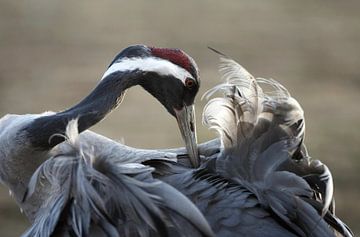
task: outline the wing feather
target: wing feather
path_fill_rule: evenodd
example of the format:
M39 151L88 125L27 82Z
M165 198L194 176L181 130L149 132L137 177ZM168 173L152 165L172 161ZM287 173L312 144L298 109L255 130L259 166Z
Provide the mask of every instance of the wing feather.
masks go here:
M137 163L129 163L127 158L124 163L120 157L110 158L101 156L95 157L92 149L78 141L77 120L70 122L67 129L67 149L61 149L62 153L56 153L39 167L32 177L24 199L24 203L36 193L45 190L42 204L31 227L22 236L51 236L57 234L61 236L90 236L98 232L105 236L138 236L142 237L151 236L214 236L213 232L205 219L198 209L182 194L175 189L159 180L153 179L152 174L153 168Z

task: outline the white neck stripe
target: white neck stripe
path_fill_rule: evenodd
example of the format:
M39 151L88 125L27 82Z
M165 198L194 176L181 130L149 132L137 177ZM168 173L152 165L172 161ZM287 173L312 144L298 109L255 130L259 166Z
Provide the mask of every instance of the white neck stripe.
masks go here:
M180 80L184 83L186 78L193 78L189 72L175 64L174 64L169 61L159 58L149 57L147 58L125 58L118 62L112 64L104 74L102 78L103 79L109 75L116 72L120 72L137 70L151 72L155 72L161 75L167 76L171 75Z

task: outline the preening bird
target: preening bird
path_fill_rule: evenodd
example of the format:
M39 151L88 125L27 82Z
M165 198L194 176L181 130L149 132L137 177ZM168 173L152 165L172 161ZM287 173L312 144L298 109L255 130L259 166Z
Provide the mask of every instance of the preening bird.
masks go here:
M256 79L232 59L223 55L221 67L225 82L209 91L207 96L211 97L217 92L223 92L223 96L210 100L204 109L203 120L206 125L218 132L220 143L215 140L199 146L199 152L205 156L198 158L195 128L191 107L199 85L196 67L192 60L190 66L172 50L150 49L144 46L135 46L136 58L130 49L118 55L93 93L68 112L49 115L61 120L54 125L62 129L56 129L48 123L35 122L47 115L34 115L29 123L27 117L18 116L18 122L11 124L11 117L3 118L0 125L6 133L1 133L1 176L10 189L17 190L16 196L20 206L24 207L33 224L24 236L173 236L214 236L247 236L353 236L349 228L335 215L332 177L328 168L319 161L310 158L304 144L305 121L302 108L283 86L274 80ZM130 77L136 81L157 98L178 121L189 152L189 164L175 160L185 149L151 150L140 150L124 146L92 132L84 130L100 120L117 102L108 107L110 101L118 101L120 89L115 93L111 82ZM143 47L164 58L176 65L181 65L196 80L190 81L166 67L155 67L155 63L140 58ZM95 112L103 103L107 109L99 113ZM29 135L29 131L36 135L39 129L43 130L38 137ZM169 71L178 76L162 77L157 75L170 75ZM25 170L28 176L15 175ZM169 99L174 95L167 90L172 90L178 99ZM269 87L274 90L268 92L262 87ZM25 168L30 158L33 163ZM38 126L29 130L29 124ZM161 84L152 83L160 78ZM133 85L129 82L123 89Z
M59 178L58 183L52 179L45 181L41 179L50 178L49 174L64 174L66 169L57 169L57 165L62 164L63 159L55 157L81 157L88 152L77 148L67 153L69 147L76 147L73 142L77 139L71 139L69 144L59 144L66 139L65 132L69 122L76 118L78 132L82 132L101 120L120 103L125 91L132 86L140 85L157 99L177 121L182 135L185 141L191 162L195 167L198 162L194 117L193 103L200 84L197 66L192 58L180 50L176 49L147 47L143 45L135 45L125 49L116 56L93 91L76 105L62 112L46 112L41 114L7 115L0 119L0 180L8 187L23 211L32 222L41 217L40 213L52 216L55 212L46 212L55 210L59 217L51 220L63 221L61 214L64 209L75 207L77 203L73 196L74 190L78 190L80 195L85 193L93 196L79 198L88 200L87 208L92 208L97 211L95 221L105 221L99 216L110 219L102 212L105 204L93 201L98 197L89 189L80 190L80 184L75 182L80 180L84 171L94 174L87 165L81 172L81 160L75 167L70 164L64 166L71 168L75 177L69 181ZM136 185L142 186L145 181L144 190L150 189L147 194L154 203L148 212L152 219L148 224L149 228L163 234L170 230L165 229L170 225L180 226L180 221L176 224L173 218L180 213L177 205L191 205L186 199L178 199L179 203L172 206L164 198L164 193L175 191L164 184L157 185L157 181L148 181L149 169L130 165L114 171L117 175L126 174L132 166L136 170L129 175L140 177L132 179ZM140 150L134 149L119 145L114 148L112 142L103 137L91 132L87 132L81 136L94 151L90 154L99 157L122 157L122 162L144 160L154 157L174 157L174 153ZM201 233L211 236L211 232L203 218L196 208L188 208L181 222L188 223L200 221L202 225L193 226ZM50 184L49 189L36 187L35 181L57 185L63 190L62 181L75 188L67 190L61 200L48 199L48 194L54 192ZM86 234L89 223L80 223L80 216L72 216L74 223L79 232L73 230L77 234ZM166 225L154 226L155 220L161 217L167 218ZM39 212L39 208L52 202L56 202L54 208ZM39 174L39 179L32 182L34 188L28 187L29 182L34 173ZM47 228L51 232L37 233L41 236L47 236L57 229ZM123 203L134 205L135 200L126 199ZM103 229L110 226L105 223L100 224ZM109 167L106 162L99 162L105 167ZM44 220L43 225L48 226L48 220ZM133 190L133 196L141 195ZM129 220L135 222L134 227L140 223L135 220ZM81 226L85 228L83 232L79 231ZM114 209L124 207L119 204ZM28 232L30 237L35 232ZM51 170L48 166L54 168L56 172ZM168 211L165 216L163 208ZM145 222L150 220L144 216ZM120 223L112 223L115 227ZM38 169L44 172L34 172ZM106 191L111 191L107 185ZM74 215L80 212L70 212ZM116 150L117 154L110 154ZM97 169L95 164L92 168ZM35 224L40 225L37 220ZM139 231L141 237L143 232ZM124 218L119 220L128 220Z
M217 156L202 160L200 167L196 169L183 166L176 162L149 160L144 163L156 168L154 176L168 183L186 195L199 209L204 215L217 236L336 236L354 236L350 230L335 214L333 198L333 185L331 173L327 167L318 160L310 159L304 144L305 121L303 111L299 104L282 85L275 81L261 78L256 79L235 61L223 55L220 70L226 83L217 86L208 92L207 98L219 91L223 92L223 96L209 101L204 110L203 115L204 124L218 132L221 143L220 152ZM262 87L273 89L267 92Z

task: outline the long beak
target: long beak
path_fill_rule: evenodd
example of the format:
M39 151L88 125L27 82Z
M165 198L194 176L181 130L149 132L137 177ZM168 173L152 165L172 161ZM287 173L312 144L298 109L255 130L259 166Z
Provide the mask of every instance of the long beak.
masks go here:
M190 160L191 164L195 167L199 167L199 160L197 144L196 128L195 117L195 112L194 105L189 105L191 106L185 106L180 110L176 110L175 108L175 112L177 120L181 133L183 139L186 145L186 147Z

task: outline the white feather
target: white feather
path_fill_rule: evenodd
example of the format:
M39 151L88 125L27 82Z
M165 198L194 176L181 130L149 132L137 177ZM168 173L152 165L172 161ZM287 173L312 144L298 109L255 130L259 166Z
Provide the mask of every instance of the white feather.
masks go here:
M127 71L138 70L146 72L155 72L161 75L167 76L171 75L180 80L184 83L186 78L193 78L189 72L183 68L178 66L179 65L174 64L167 60L160 59L160 58L149 57L147 58L125 58L118 62L112 64L104 74L102 78L103 79L113 73L118 72L123 72Z
M303 111L297 101L291 97L287 89L278 82L272 79L259 78L255 79L249 72L236 62L229 58L221 58L220 71L222 78L225 83L218 85L206 92L203 97L208 99L217 92L223 92L223 98L217 98L210 100L204 108L203 119L203 123L211 129L215 129L220 134L223 146L233 146L246 137L257 123L258 119L266 119L270 121L281 118L280 122L282 127L289 132L291 132L290 126L301 119L303 119ZM297 135L303 136L305 127L303 126ZM260 88L261 84L266 89ZM246 124L254 125L249 127Z

